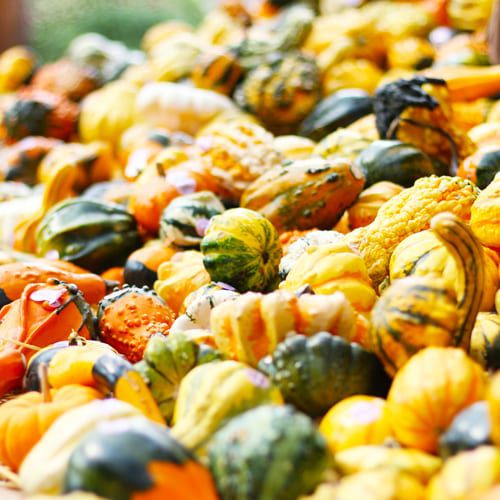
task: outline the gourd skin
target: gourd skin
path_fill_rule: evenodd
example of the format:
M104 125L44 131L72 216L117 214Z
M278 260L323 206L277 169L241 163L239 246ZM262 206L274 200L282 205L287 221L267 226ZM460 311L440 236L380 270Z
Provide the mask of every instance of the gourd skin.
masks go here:
M412 188L408 188L392 198L380 209L374 221L368 226L357 229L346 236L346 242L358 249L366 263L370 277L375 285L379 285L388 274L390 258L397 245L407 237L412 234L429 228L432 217L441 212L451 212L463 220L468 222L471 212L471 208L478 195L478 189L470 182L456 177L438 176L431 176L417 180Z
M500 315L493 313L483 313L478 314L471 337L471 342L469 354L472 358L487 370L500 370Z

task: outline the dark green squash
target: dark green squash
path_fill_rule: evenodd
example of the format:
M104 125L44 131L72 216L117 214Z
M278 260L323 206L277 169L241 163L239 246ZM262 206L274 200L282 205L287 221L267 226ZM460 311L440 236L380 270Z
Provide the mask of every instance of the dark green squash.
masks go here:
M217 500L212 478L208 471L196 461L192 454L176 441L167 429L142 417L135 417L103 423L84 437L71 455L64 480L64 491L68 493L74 491L88 491L111 500L133 500L138 494L147 495L151 499L190 500Z
M220 200L210 191L202 191L195 193L181 196L172 200L162 213L160 220L160 227L159 234L161 239L168 244L172 243L178 247L185 248L198 247L204 235L211 218L224 212L224 206Z
M480 160L477 166L476 171L476 183L479 188L482 189L486 188L493 180L495 176L500 170L500 147L498 150L494 151L487 152Z
M171 420L180 383L186 374L196 366L216 360L224 359L222 354L208 345L197 343L184 333L178 332L166 336L159 334L153 335L148 342L143 359L135 365L135 369L140 373L148 385L163 415L167 421Z
M482 401L473 404L462 411L456 416L447 430L439 439L439 453L444 460L460 452L474 449L480 446L491 444L491 428L490 417L487 402Z
M430 157L414 146L395 140L380 140L374 142L360 153L355 162L366 178L366 183L365 188L382 181L389 181L407 187L411 187L418 178L432 175L436 173L435 169Z
M44 256L50 251L57 251L60 259L68 261L94 272L100 273L111 267L122 265L130 253L141 245L141 241L135 220L131 214L119 205L81 198L76 198L59 203L48 212L38 227L36 238L38 255Z
M325 472L331 463L326 443L311 419L296 411L290 406L260 406L234 418L214 435L209 447L209 466L215 480L220 500L294 500L301 496L312 492L322 480Z
M357 344L348 342L341 338L322 331L310 337L296 335L288 338L279 344L271 356L260 362L259 369L268 375L280 390L285 400L311 416L321 416L337 402L347 397L357 394L382 395L387 391L389 383L382 366L375 355L367 351Z
M364 90L358 89L345 89L334 93L320 101L313 110L303 122L300 127L299 134L317 141L322 139L339 128L348 126L357 120L373 112L373 105L372 98Z

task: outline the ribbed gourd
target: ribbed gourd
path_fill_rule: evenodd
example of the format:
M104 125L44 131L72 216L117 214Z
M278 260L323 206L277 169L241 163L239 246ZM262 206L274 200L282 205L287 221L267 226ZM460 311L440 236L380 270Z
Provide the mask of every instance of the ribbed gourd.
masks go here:
M266 295L254 293L247 293L217 306L212 310L210 322L212 332L218 349L230 358L256 366L260 359L272 353L280 342L284 340L287 334L294 331L307 336L323 331L349 339L354 337L356 326L355 311L342 293L320 296L305 294L298 297L290 292L277 291Z
M375 356L358 345L326 332L321 332L308 337L301 335L291 336L280 343L269 358L264 358L259 365L260 369L269 376L271 380L280 390L286 402L293 405L305 413L313 417L321 416L336 403L355 394L381 394L387 386L383 368Z
M237 102L245 109L253 113L272 131L280 134L293 132L300 122L309 114L320 98L320 74L315 62L311 57L300 53L291 53L289 54L277 54L272 62L259 65L247 75L236 94Z
M467 222L470 218L471 208L478 195L478 189L470 182L457 177L437 176L423 177L416 181L413 187L407 189L392 198L382 206L373 222L368 226L356 229L346 236L347 242L359 251L364 259L370 276L375 285L379 286L389 273L390 258L397 245L407 237L412 234L429 228L432 217L441 212L450 212Z
M349 161L341 158L329 160L320 158L312 158L288 163L269 170L247 188L241 200L242 207L258 211L270 220L278 231L297 229L302 230L315 228L330 229L337 223L346 209L354 202L364 186L364 175Z
M262 291L272 289L276 283L279 262L282 256L282 252L277 232L272 223L258 212L244 208L234 208L212 218L201 244L201 250L203 254L203 263L213 281L227 283L240 292L251 291Z
M224 207L220 200L210 191L203 191L187 195L181 196L172 200L163 212L160 221L160 228L159 233L164 242L168 244L172 243L177 246L183 248L197 247L204 236L210 220L213 216L221 214L224 210Z
M206 453L206 447L213 434L230 419L252 408L265 404L282 405L282 398L278 389L274 387L266 376L242 363L234 361L221 361L201 365L190 371L183 379L180 385L173 416L172 435L188 448L202 455Z
M243 500L294 500L302 495L311 493L322 480L331 463L331 459L324 439L316 429L312 420L290 407L262 406L233 419L216 434L210 444L209 453L209 467L217 485L217 490L221 500L227 500L237 498Z
M46 215L36 231L37 255L44 256L50 251L56 251L60 259L68 261L95 272L101 272L110 267L124 263L128 255L140 246L141 242L136 223L131 214L118 204L105 203L89 199L78 198L65 201L52 208Z
M456 217L447 212L434 217L431 222L432 229L446 246L456 261L457 274L463 294L457 300L454 290L441 278L432 274L424 276L411 276L397 280L385 291L373 310L370 333L372 347L384 364L388 373L393 375L419 350L428 346L458 346L468 350L472 330L481 303L484 284L484 255L480 244L468 227Z
M339 291L343 293L356 310L367 313L371 310L377 299L376 293L372 286L365 264L360 255L351 250L345 241L318 247L311 246L305 252L293 265L285 280L280 285L280 289L287 290L293 292L298 290L307 285L317 294L324 295L329 295Z

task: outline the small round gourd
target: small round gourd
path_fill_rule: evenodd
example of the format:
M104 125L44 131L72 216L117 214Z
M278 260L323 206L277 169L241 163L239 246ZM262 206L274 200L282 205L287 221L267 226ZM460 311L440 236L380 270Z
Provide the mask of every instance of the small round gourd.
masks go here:
M201 250L203 254L203 263L213 281L226 283L234 287L240 292L268 290L274 286L277 278L279 262L282 254L277 231L269 220L257 212L243 208L231 209L213 218L201 243Z
M172 243L177 246L184 248L197 247L200 243L205 234L211 218L222 213L225 209L220 200L211 191L202 191L194 194L181 196L171 201L169 205L164 210L160 219L160 237L166 243Z

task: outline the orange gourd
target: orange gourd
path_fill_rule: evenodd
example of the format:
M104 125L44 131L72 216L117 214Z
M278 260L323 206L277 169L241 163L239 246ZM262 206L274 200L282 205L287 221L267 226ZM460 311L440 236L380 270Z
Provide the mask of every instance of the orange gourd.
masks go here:
M390 421L395 437L402 445L428 452L435 452L440 434L444 432L458 413L471 404L482 399L485 387L484 375L481 367L467 356L464 351L458 348L428 347L414 355L397 373L388 396L388 408Z
M57 390L53 389L45 394L33 391L21 395L0 406L0 462L16 471L27 454L60 415L73 408L102 397L100 393L95 389L88 387L76 385L69 385Z

